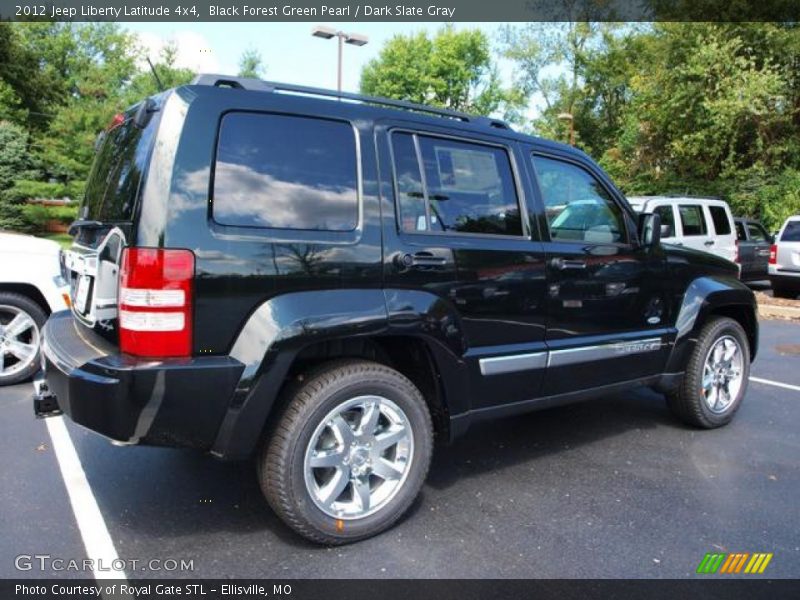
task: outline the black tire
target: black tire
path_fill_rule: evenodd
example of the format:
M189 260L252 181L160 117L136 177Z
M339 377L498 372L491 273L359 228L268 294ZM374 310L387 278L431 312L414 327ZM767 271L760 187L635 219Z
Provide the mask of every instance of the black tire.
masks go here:
M425 400L413 383L400 373L382 364L359 360L341 360L328 363L308 374L300 384L287 391L288 401L279 419L268 435L257 463L260 486L269 504L283 521L302 536L314 542L331 545L340 545L373 536L391 527L409 508L417 496L427 475L433 449L433 431L431 419ZM360 518L344 520L329 515L318 507L306 486L304 464L306 450L318 426L330 412L350 399L365 395L376 395L390 400L405 413L413 436L413 452L405 478L392 498L376 512Z
M26 296L11 292L0 292L0 307L5 306L13 307L25 314L36 323L37 333L40 332L47 319L47 315L38 303ZM0 387L20 383L30 378L40 370L40 347L37 346L35 359L26 368L5 376L0 369ZM0 309L0 328L10 320L10 315ZM4 355L4 366L8 367L8 362L17 360L7 351ZM0 352L4 352L1 347Z
M686 423L699 428L710 429L723 426L730 422L739 408L747 390L750 368L750 354L748 338L741 325L735 320L725 317L714 317L702 328L694 349L687 363L684 376L679 386L667 396L668 405L673 414ZM742 353L742 382L738 393L723 412L714 412L706 403L702 390L702 381L705 362L715 342L725 336L735 338Z
M788 287L781 284L777 284L773 283L772 286L773 296L777 298L793 299L799 294L797 289Z

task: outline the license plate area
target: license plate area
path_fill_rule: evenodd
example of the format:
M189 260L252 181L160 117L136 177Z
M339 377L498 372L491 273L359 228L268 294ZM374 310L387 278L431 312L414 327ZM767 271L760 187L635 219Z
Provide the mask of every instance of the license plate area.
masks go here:
M86 314L88 302L92 286L92 279L89 275L83 274L79 274L77 280L73 296L72 301L77 311L84 315Z

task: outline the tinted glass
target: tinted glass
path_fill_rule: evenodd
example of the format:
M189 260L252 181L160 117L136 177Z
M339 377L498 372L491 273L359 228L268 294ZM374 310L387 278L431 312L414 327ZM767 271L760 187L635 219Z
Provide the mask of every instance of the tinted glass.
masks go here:
M156 113L144 129L135 126L133 119L129 119L109 132L101 134L104 138L101 142L86 186L84 204L87 208L87 218L104 222L131 221L138 196L140 182L148 161L155 133L158 127L160 113Z
M347 123L311 118L249 113L231 113L224 117L221 125L214 179L213 216L218 223L229 225L311 230L348 231L355 228L358 214L356 146L354 129Z
M661 226L668 225L669 227L669 233L664 237L671 237L675 236L675 222L673 209L671 205L663 205L655 208L653 212L661 217Z
M406 231L427 231L426 208L419 164L412 134L397 133L392 135L392 148L394 159L396 183L398 196L398 207L402 229Z
M789 221L786 225L783 232L781 236L781 241L786 242L800 242L800 221Z
M708 232L702 209L700 205L679 205L679 212L683 230L683 236L695 236L704 235Z
M425 172L425 181L430 213L430 222L428 226L431 231L509 235L522 235L522 227L518 200L509 158L505 150L499 148L438 138L418 136Z
M750 236L750 240L757 242L768 242L768 236L766 232L760 225L752 223L748 223L747 226Z
M626 241L622 211L605 190L598 180L585 170L575 165L549 158L534 156L533 161L539 185L544 201L552 240L576 241L595 243L614 243Z
M744 224L741 222L735 222L735 224L737 235L737 239L741 241L747 241L747 236L745 230Z
M709 206L709 207L710 214L714 225L715 234L720 235L727 235L731 233L730 221L729 221L727 212L723 206Z

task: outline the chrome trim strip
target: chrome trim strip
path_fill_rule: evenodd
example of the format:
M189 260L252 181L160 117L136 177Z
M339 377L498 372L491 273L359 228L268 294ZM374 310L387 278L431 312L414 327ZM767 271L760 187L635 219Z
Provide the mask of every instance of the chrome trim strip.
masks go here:
M662 338L647 338L647 339L624 341L606 344L550 351L548 356L547 367L558 367L613 358L625 355L646 353L660 350L663 345Z
M487 376L527 370L540 369L545 367L547 363L547 352L536 352L538 353L519 354L515 355L484 358L479 359L480 370L482 375Z

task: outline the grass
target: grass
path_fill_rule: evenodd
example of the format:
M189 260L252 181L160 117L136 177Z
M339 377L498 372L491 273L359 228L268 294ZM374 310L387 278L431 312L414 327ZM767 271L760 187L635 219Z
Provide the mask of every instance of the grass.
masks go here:
M72 237L66 233L48 233L38 236L43 238L55 241L61 245L61 247L65 249L70 247L72 243Z

